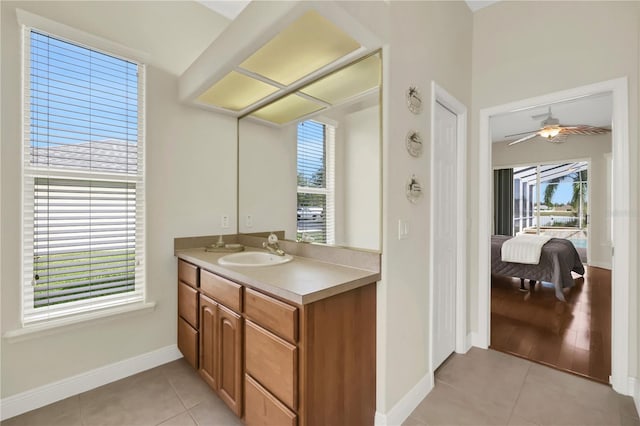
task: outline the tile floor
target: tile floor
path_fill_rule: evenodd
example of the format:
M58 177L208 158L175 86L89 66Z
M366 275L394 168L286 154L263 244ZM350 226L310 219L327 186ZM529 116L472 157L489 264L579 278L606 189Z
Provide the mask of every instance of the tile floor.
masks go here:
M181 359L41 408L1 422L1 426L96 426L100 425L127 426L141 425L184 426L208 425L223 426L234 426L243 424L208 387L193 368Z
M609 386L602 384L496 351L472 348L466 355L453 354L436 372L436 386L414 411L404 424L408 426L423 425L595 425L601 426L618 425L640 425L640 421L632 398L615 393Z
M495 351L472 348L466 355L453 354L436 373L436 386L406 421L405 425L608 425L640 426L640 421L631 398L617 395L610 387ZM13 418L2 422L2 426L72 426L107 425L122 426L145 425L180 426L213 425L225 426L242 424L210 390L191 367L182 359Z

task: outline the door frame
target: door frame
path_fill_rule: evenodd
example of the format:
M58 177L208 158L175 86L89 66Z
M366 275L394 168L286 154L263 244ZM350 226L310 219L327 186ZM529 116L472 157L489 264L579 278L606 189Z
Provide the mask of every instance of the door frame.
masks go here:
M479 153L478 164L479 168L478 185L479 202L477 235L478 241L478 335L474 345L487 349L490 342L490 238L492 226L490 202L492 198L491 172L492 168L491 156L492 148L491 142L490 121L491 116L533 107L607 92L612 94L612 201L612 330L611 355L612 365L610 381L615 391L630 396L633 391L629 374L629 339L631 324L630 314L635 310L635 302L629 299L631 284L634 280L630 275L630 267L631 239L628 231L630 223L630 181L628 176L630 171L629 140L628 85L627 77L623 77L530 98L492 107L480 109L479 126ZM630 309L631 302L634 309Z
M435 113L436 103L440 103L456 115L457 126L456 135L456 173L457 177L456 188L457 195L456 199L457 209L461 214L456 214L456 228L457 232L456 245L456 276L455 353L466 353L470 347L470 343L467 338L467 290L466 286L467 264L466 260L467 244L467 236L466 232L467 224L467 182L467 110L466 106L459 101L433 80L431 86L430 167L430 230L434 230L434 218L435 204L433 198L435 177L434 168L433 141L435 137ZM434 312L433 297L434 275L434 243L433 232L429 238L429 316L430 320L429 329L429 370L432 381L435 368L433 355L434 339Z

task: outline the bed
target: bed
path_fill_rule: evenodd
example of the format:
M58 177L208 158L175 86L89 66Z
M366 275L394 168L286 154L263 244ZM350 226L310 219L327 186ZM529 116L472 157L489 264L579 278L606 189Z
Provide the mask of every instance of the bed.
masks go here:
M526 264L506 262L502 262L501 251L503 243L513 237L494 235L491 239L491 274L520 278L522 288L525 279L531 280L533 285L537 280L554 284L556 297L561 301L565 301L562 289L572 287L574 283L572 272L584 276L585 270L577 251L570 241L562 238L553 238L543 245L539 264Z

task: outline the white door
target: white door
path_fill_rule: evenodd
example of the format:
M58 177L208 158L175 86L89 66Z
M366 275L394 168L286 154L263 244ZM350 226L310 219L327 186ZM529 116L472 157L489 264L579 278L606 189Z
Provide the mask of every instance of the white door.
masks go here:
M456 202L457 196L456 152L457 134L457 116L439 103L436 102L435 113L433 151L433 181L432 185L433 243L433 302L433 369L437 368L455 349L455 323L457 256L456 244L457 238L456 216L464 213L458 211Z

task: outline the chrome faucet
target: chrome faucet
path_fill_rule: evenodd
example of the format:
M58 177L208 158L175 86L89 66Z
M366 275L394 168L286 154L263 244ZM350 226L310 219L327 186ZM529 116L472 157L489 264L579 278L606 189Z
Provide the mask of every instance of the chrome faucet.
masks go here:
M267 242L263 242L262 246L267 249L270 253L280 256L284 256L285 252L281 249L279 248L278 241L278 237L273 233L272 233L267 237Z

